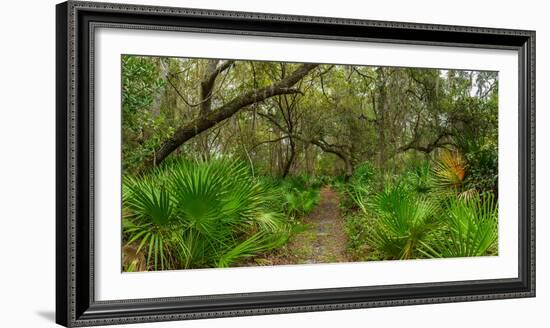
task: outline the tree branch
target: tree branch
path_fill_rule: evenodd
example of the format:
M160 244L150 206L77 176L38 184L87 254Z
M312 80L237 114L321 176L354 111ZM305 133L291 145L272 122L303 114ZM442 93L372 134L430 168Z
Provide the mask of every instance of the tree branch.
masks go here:
M286 135L275 139L262 141L256 144L250 148L250 151L253 150L258 147L264 144L279 142L279 141L290 138L290 136L288 135Z
M413 139L411 142L406 145L402 146L398 148L398 152L404 152L410 150L415 150L423 152L427 154L431 153L431 152L437 148L440 148L447 145L453 145L453 142L449 141L442 141L445 137L453 136L452 132L444 131L439 134L435 140L431 142L424 146L418 144L417 138Z
M181 145L198 134L214 126L224 120L231 117L241 109L252 104L256 103L277 95L299 93L300 91L292 87L319 64L303 64L285 78L267 87L257 90L252 90L240 95L217 109L212 111L205 115L201 115L192 121L178 128L171 137L166 140L144 163L142 170L159 164L169 155Z
M204 76L200 84L200 99L201 97L200 109L201 115L205 115L209 113L211 109L211 105L214 85L217 78L219 74L233 65L234 60L229 60L225 61L218 65L219 60L209 60Z

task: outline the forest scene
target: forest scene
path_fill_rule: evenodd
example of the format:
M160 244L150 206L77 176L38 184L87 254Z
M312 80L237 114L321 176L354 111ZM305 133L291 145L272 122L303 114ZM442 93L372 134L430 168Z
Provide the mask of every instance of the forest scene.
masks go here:
M121 59L122 83L122 266L123 272L418 259L431 259L498 255L498 72L441 69L164 57L123 55Z

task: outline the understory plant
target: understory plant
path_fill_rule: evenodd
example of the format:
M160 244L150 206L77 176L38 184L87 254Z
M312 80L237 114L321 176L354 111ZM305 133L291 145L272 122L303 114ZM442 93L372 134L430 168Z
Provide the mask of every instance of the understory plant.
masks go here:
M301 217L306 215L310 213L316 206L320 199L320 195L319 190L315 189L306 190L292 189L285 192L285 207L288 214L294 217Z
M349 213L345 223L348 236L348 246L353 254L361 254L362 259L404 259L434 257L456 257L493 255L497 254L498 224L498 205L493 193L464 188L451 181L464 181L456 178L465 167L456 157L448 158L434 169L427 163L411 167L394 180L387 180L382 191L378 192L368 185L350 184L348 195L355 205L356 210ZM444 166L446 172L439 175L435 174L443 171Z
M347 211L359 208L362 212L366 211L368 207L366 203L373 189L373 182L376 172L374 166L369 162L363 162L362 164L358 165L348 183L343 187L339 187L343 195L340 206Z
M283 206L288 216L292 218L300 218L310 213L316 206L320 199L320 194L319 190L322 184L319 179L315 179L305 175L299 175L297 176L291 176L280 182L279 186L279 190L282 195Z
M374 218L371 222L367 237L373 248L385 259L409 259L421 257L422 253L418 250L430 239L432 233L438 225L437 215L438 211L437 204L429 199L418 197L400 184L386 186L387 187L373 198L371 205Z
M413 192L420 195L427 195L432 192L436 183L434 176L432 172L432 168L428 161L422 163L416 164L402 174L402 178L401 180L405 187L409 188Z
M445 188L452 188L459 191L462 187L466 177L467 166L465 160L460 152L449 150L443 150L435 161L433 171L434 175L439 186Z
M460 197L449 198L444 215L445 229L435 235L433 239L428 243L424 243L423 248L423 253L431 257L464 257L490 255L496 255L497 251L498 231L498 206L492 193L483 193L468 198Z
M271 205L274 196L271 191L250 175L246 166L239 162L225 159L212 159L208 161L196 160L179 160L169 163L145 176L124 179L123 203L125 240L127 245L136 245L137 251L145 254L147 269L162 269L217 267L225 267L258 253L275 248L285 243L288 236L288 228L282 212L274 210Z
M471 137L457 138L460 147L468 164L468 173L466 181L466 185L471 189L476 189L482 191L490 191L496 194L498 189L498 148L495 140L491 140L488 138L483 139Z

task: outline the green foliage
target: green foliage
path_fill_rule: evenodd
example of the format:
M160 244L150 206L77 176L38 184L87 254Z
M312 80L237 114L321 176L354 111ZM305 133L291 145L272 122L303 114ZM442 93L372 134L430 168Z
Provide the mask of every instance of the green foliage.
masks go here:
M371 217L361 212L347 214L345 218L344 228L347 236L348 236L347 245L347 253L355 260L379 260L380 257L372 247L368 239L369 235L369 227L371 227L373 223Z
M280 183L279 189L283 196L284 207L288 216L295 218L300 218L310 213L315 207L319 201L320 197L319 189L322 183L319 179L315 179L306 175L301 175L295 176L288 177L282 181Z
M447 187L459 190L462 188L465 178L467 169L465 161L461 153L457 151L443 150L434 164L433 172L437 182L442 187Z
M122 111L123 165L125 170L133 171L160 143L173 130L169 129L161 129L164 125L164 118L159 115L154 115L151 110L156 96L164 88L165 82L159 75L157 64L158 60L152 57L130 56L122 56Z
M445 211L442 214L446 223L445 229L436 234L433 239L428 243L423 244L423 253L431 257L462 257L479 256L496 254L497 250L498 228L498 207L493 195L488 192L480 196L479 194L469 198L463 198L455 197L450 199Z
M126 217L131 216L133 220L123 220L123 232L128 235L127 245L131 245L135 242L137 245L137 252L141 252L146 253L146 264L150 265L152 261L153 267L162 269L166 268L172 264L174 259L171 253L171 247L176 237L174 229L177 223L174 216L174 209L168 193L164 186L158 186L153 177L146 177L142 179L129 179L124 183L123 192L124 213Z
M457 138L461 151L465 156L469 168L465 183L466 183L468 189L475 189L481 191L490 191L495 192L498 188L498 149L496 143L496 138L493 140L487 138L487 140L469 136L465 136L461 138Z
M335 187L339 190L342 195L340 206L344 211L351 211L358 208L365 212L368 206L365 202L369 197L374 188L373 181L377 172L373 165L369 162L365 162L357 166L347 184L342 177L336 180Z
M479 193L472 189L464 191L455 189L454 184L444 183L436 177L430 165L426 162L411 167L394 179L387 179L383 190L377 193L372 187L358 183L350 183L346 192L358 211L349 213L346 219L346 230L349 238L348 246L354 257L364 260L381 259L403 259L433 257L455 257L493 255L497 253L498 221L498 211L495 197L491 192ZM452 170L454 166L448 165L447 169Z
M287 177L283 180L281 182L282 187L288 189L296 189L302 191L306 190L309 186L311 181L310 177L306 175L296 175Z
M432 168L428 162L424 162L415 164L410 168L403 173L401 177L402 183L412 191L417 194L426 195L432 191L435 183L433 174L432 173Z
M319 202L321 187L328 186L340 192L340 206L346 216L345 226L350 252L357 259L401 259L431 257L488 255L496 253L496 199L498 192L498 72L341 65L320 65L288 88L299 91L266 98L256 102L234 100L258 94L261 88L275 85L294 71L300 63L235 61L228 65L226 60L122 56L122 139L124 246L132 249L133 262L123 263L124 268L131 271L229 266L243 264L251 258L276 249L287 241L290 234L303 232L308 216ZM150 171L142 171L166 141L174 141L174 132L182 128L192 136L183 140L159 167ZM200 133L196 123L212 117L225 117ZM217 115L229 104L247 104L229 117ZM179 160L179 157L202 158L198 161Z
M288 228L281 213L268 208L273 196L270 191L249 175L247 167L239 162L220 159L207 161L174 161L144 177L124 179L123 207L125 212L124 227L127 245L136 242L140 251L144 246L147 251L147 265L154 269L212 267L224 267L263 251L269 250L283 244L288 236Z
M122 56L122 91L123 113L126 115L136 114L138 111L148 109L154 101L154 94L165 84L162 80L158 78L157 68L153 58L136 56Z
M367 184L371 182L374 177L376 173L376 170L373 164L369 162L364 162L362 163L356 167L350 180L352 183L359 184Z
M372 191L372 185L351 180L344 190L345 192L343 200L341 202L341 207L345 210L352 210L358 208L363 212L367 212L369 206L367 202Z
M400 184L389 186L373 198L372 208L376 216L368 233L368 239L377 252L381 254L384 259L405 259L418 258L422 254L418 251L424 243L429 239L432 232L437 226L436 214L437 214L437 205L432 201L418 197L409 191Z
M301 217L306 215L310 213L315 207L319 201L320 197L319 190L317 189L303 190L295 189L288 190L285 194L285 206L287 211L291 216L296 217Z

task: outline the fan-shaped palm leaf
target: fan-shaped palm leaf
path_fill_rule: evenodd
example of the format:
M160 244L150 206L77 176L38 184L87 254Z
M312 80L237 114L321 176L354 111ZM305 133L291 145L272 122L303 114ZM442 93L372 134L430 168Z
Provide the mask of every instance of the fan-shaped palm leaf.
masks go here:
M435 166L433 170L435 176L440 185L454 188L456 189L461 187L464 181L466 174L466 162L461 154L457 151L444 150L440 155L438 159L435 163Z
M375 213L376 217L373 221L373 225L370 229L368 235L369 240L377 251L384 257L390 259L406 259L415 258L419 256L418 249L424 240L429 238L432 230L437 223L433 216L437 213L437 207L434 202L416 197L409 191L401 185L396 185L388 187L374 198L374 202L371 205Z
M207 161L174 161L154 171L148 176L125 180L123 202L126 215L124 231L126 243L137 243L140 250L144 249L147 256L147 263L154 263L153 268L187 268L225 266L238 259L248 256L251 252L268 249L273 241L265 237L251 237L257 235L270 235L273 240L284 239L288 234L288 229L281 216L270 207L273 197L270 191L249 174L246 166L238 162L224 159L214 159Z
M446 209L447 228L432 241L432 243L423 245L423 253L431 257L464 257L489 255L496 252L498 233L498 206L495 201L493 194L486 193L481 195L477 194L468 198L456 197L449 200L447 211Z

